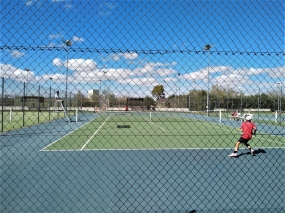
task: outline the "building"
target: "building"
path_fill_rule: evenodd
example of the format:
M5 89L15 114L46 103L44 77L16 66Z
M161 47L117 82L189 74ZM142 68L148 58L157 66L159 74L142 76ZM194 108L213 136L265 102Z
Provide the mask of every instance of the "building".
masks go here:
M93 90L88 90L88 98L92 98L95 93L99 98L99 92L101 91L97 90L91 89Z

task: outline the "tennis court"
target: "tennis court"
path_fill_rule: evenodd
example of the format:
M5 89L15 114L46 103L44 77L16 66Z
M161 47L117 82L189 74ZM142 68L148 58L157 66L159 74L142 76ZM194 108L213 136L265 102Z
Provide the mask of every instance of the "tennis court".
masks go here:
M3 16L1 20L0 97L0 213L7 213L285 213L285 199L284 164L285 160L285 97L284 0L272 0L198 1L194 0L110 1L31 0L19 1L4 0L0 2ZM252 149L241 144L237 152L236 143L242 134L239 128L244 120L249 119L246 114L252 114L258 131L249 142ZM247 122L242 130L251 136L253 125Z
M64 112L55 112L54 110L30 111L14 110L10 109L12 110L1 111L0 121L1 125L0 128L1 132L14 131L12 130L19 129L25 127L34 126L32 125L48 122L62 118L66 117L65 116ZM67 112L70 116L74 116L76 114L75 110Z
M215 149L220 148L222 149L232 147L234 142L237 140L240 133L237 127L241 124L238 122L232 122L226 121L229 123L219 122L218 115L219 111L208 116L199 114L193 115L189 113L178 113L148 112L108 112L98 114L91 120L86 119L75 129L67 133L62 137L52 142L42 149L42 151L55 150L99 150L120 149L124 150L128 149L132 150L137 149L196 149L211 148ZM284 138L277 135L265 133L271 128L261 130L254 139L255 147L271 147L275 148L284 146L285 142Z
M115 112L105 113L81 113L78 122L69 122L64 118L55 120L12 132L5 133L2 143L2 151L6 153L3 157L5 174L2 178L3 182L2 186L6 188L5 199L2 203L5 208L4 212L23 209L28 206L33 211L63 212L79 210L85 212L192 212L229 212L233 210L250 213L251 209L237 208L238 205L249 206L253 203L257 206L251 211L260 212L265 210L269 212L280 211L283 207L284 196L282 192L281 172L283 168L279 166L284 162L284 138L279 135L263 133L271 130L270 126L266 129L258 124L262 131L251 141L251 145L256 149L256 154L252 157L246 148L241 147L238 158L231 158L227 156L232 150L235 142L241 133L237 129L241 122L231 121L223 118L221 123L217 116L209 116L186 113L137 112L133 113ZM88 197L90 205L84 205L79 201ZM264 195L271 198L266 204L262 202ZM247 176L246 185L239 177ZM34 197L38 198L38 206L34 204ZM233 200L236 205L228 206ZM170 197L173 203L167 203ZM28 171L29 175L21 174ZM17 204L17 199L23 201Z

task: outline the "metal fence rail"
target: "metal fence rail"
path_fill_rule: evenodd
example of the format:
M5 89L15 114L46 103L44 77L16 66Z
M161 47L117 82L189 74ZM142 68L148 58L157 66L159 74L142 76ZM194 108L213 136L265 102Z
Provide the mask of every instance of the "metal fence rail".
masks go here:
M100 213L171 212L197 213L262 212L284 212L284 152L285 148L284 111L285 106L284 89L285 72L284 33L284 2L280 0L256 1L199 1L191 0L175 1L169 0L135 1L36 1L32 0L20 1L2 0L1 4L0 103L1 202L0 209L2 213L25 212L96 212ZM235 157L230 157L242 133L239 129L248 114L254 115L252 121L257 127L257 133L247 142L241 144Z

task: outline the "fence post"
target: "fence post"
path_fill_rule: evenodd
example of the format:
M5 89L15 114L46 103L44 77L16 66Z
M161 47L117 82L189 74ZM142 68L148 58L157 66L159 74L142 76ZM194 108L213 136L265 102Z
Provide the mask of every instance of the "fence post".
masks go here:
M24 120L25 114L25 108L24 110L25 106L25 96L26 92L25 89L26 91L26 86L25 81L23 86L24 88L23 87L23 92L22 107L22 124L24 128L25 124L25 118Z
M40 118L39 120L40 116L40 86L39 84L38 91L38 123L40 123Z
M4 77L2 77L2 95L1 93L2 98L2 102L1 117L1 132L3 132L3 128L4 124L3 126L4 120Z

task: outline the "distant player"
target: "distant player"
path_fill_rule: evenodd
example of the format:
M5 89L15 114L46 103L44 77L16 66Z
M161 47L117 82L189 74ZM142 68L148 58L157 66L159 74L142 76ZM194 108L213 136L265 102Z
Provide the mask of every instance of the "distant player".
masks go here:
M64 101L60 98L59 93L59 91L57 91L55 95L55 101L58 102L62 102L62 103L64 107Z
M128 111L128 105L125 105L125 111Z
M241 143L245 145L250 151L251 155L254 155L254 151L248 143L249 140L251 140L253 134L255 135L257 130L256 125L251 121L252 119L252 115L250 114L246 114L245 117L246 122L243 122L240 128L243 133L242 134L235 146L234 150L235 151L231 154L227 156L233 157L237 157L237 153L239 149L239 146Z

